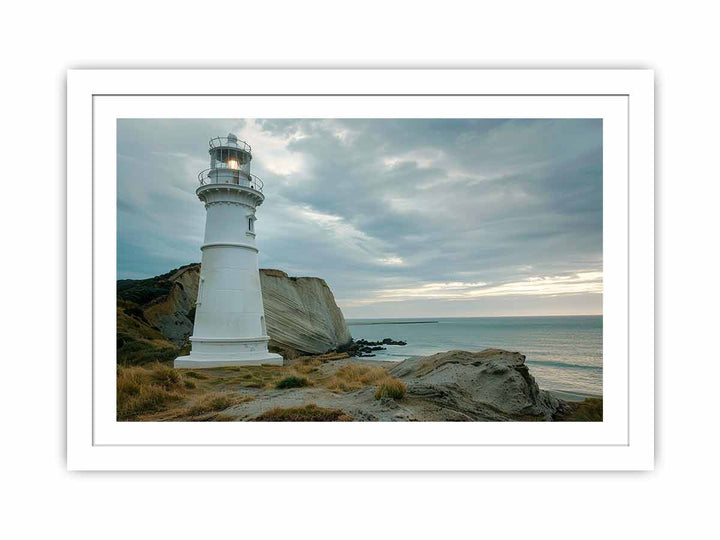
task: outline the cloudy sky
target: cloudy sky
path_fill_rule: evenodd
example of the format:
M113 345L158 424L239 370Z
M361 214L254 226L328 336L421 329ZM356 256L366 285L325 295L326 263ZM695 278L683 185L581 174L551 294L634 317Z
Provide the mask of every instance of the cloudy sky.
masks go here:
M257 213L256 231L261 267L282 269L290 274L324 277L347 318L600 314L602 308L602 120L392 119L337 119L159 120L118 120L118 278L147 278L199 259L206 210L196 197L197 173L209 166L208 139L232 132L253 146L252 172L264 180L266 200Z

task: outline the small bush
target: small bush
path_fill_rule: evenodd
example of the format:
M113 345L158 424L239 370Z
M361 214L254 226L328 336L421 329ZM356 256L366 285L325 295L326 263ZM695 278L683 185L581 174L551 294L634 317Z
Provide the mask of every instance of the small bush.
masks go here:
M342 421L351 421L352 417L337 409L333 409L321 408L314 404L297 407L283 408L277 407L259 415L254 419L255 421L278 422L319 422Z
M286 389L304 387L309 385L308 379L294 376L290 376L281 380L276 384L276 388L281 389Z
M391 378L381 383L377 388L375 395L375 399L391 398L394 399L402 399L407 390L403 382L397 379Z

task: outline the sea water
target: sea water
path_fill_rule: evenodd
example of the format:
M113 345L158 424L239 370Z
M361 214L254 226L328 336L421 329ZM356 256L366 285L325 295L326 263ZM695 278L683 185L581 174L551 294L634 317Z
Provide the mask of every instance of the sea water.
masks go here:
M499 348L522 353L526 356L526 363L541 388L593 395L602 395L603 371L602 316L552 316L548 317L497 317L418 319L348 319L349 328L353 338L377 341L387 338L406 341L406 346L386 345L387 350L375 351L375 360L399 361L412 356L424 356L453 349L479 351L488 348ZM424 324L416 323L420 321L437 321ZM399 322L414 322L415 324L396 324Z

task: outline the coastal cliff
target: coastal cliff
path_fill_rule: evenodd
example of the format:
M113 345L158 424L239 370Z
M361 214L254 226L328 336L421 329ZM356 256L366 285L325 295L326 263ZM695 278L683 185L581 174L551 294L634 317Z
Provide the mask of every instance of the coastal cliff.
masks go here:
M260 273L262 294L268 333L271 339L269 347L277 350L286 355L296 352L314 354L322 354L351 342L351 336L342 313L335 301L333 294L325 281L315 277L289 277L285 272L271 269L261 269Z
M122 363L141 363L155 354L159 359L169 358L183 346L187 347L187 339L192 333L200 273L200 264L190 264L159 276L143 280L117 280L118 309L118 360ZM302 354L321 354L348 344L352 340L342 313L325 281L314 277L291 277L279 270L260 269L262 293L270 348L290 358Z

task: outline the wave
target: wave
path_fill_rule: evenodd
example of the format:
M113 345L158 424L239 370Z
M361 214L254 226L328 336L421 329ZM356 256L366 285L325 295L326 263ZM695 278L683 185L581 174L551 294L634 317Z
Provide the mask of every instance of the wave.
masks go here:
M601 372L603 368L600 366L593 366L569 363L554 361L530 360L526 360L526 364L530 364L543 365L553 367L567 368L588 370L597 371Z

